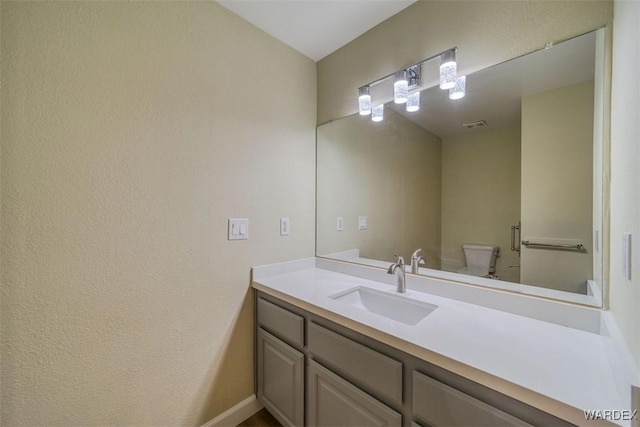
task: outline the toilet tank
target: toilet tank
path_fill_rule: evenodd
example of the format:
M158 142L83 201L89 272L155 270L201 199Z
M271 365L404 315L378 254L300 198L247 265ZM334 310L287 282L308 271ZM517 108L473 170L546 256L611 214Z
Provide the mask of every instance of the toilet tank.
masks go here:
M463 248L466 260L467 267L481 268L491 274L495 273L496 267L496 260L499 249L499 247L494 245L468 244L463 244Z

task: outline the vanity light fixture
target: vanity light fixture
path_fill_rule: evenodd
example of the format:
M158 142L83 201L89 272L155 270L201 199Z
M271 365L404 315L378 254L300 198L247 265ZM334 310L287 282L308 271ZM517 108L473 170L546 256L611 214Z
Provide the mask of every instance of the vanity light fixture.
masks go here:
M372 121L377 122L379 122L383 120L384 110L384 104L380 104L375 106L372 108Z
M440 57L441 63L439 70L440 70L440 88L444 90L445 89L450 89L454 87L456 83L457 64L456 61L456 51L457 50L454 49L443 52Z
M441 63L440 68L440 87L443 89L453 89L456 85L456 54L457 48L454 47L438 54L425 59L411 66L385 76L358 88L359 98L359 115L367 115L371 114L372 120L378 122L383 120L384 108L383 104L379 104L372 108L372 98L370 92L371 87L393 77L394 79L394 86L393 99L396 104L406 103L406 111L413 112L420 110L420 94L419 89L421 85L421 68L422 64L435 59L440 59ZM464 96L464 78L463 76L462 91L461 97L456 93L450 92L450 99L458 99Z
M371 114L371 97L369 91L369 86L366 86L359 88L359 115L367 115Z
M410 94L409 94L406 105L406 111L409 112L414 112L419 110L420 106L420 92L421 91L417 90L416 91Z
M463 76L456 79L455 86L449 90L449 98L453 100L462 99L465 95L466 80L466 76Z
M396 71L394 78L394 103L399 104L406 103L408 98L408 87L407 70Z

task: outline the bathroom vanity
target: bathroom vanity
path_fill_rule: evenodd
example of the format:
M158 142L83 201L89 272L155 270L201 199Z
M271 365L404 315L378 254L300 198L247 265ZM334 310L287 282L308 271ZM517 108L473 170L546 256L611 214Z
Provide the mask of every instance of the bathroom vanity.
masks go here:
M397 294L392 277L381 270L330 260L314 258L253 269L253 286L256 292L256 393L259 401L284 425L364 425L443 426L610 425L603 421L586 421L584 411L602 409L631 410L631 383L637 380L637 373L606 313L599 310L417 276L407 276L407 294Z

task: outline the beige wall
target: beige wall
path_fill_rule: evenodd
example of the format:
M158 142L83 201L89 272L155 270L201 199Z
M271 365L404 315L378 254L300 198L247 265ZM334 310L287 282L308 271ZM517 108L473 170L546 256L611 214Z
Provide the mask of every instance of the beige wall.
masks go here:
M462 243L476 243L496 245L500 247L500 255L496 264L496 272L503 281L519 282L518 254L510 250L510 227L520 221L520 126L493 130L489 129L443 140L442 145L442 268L451 272L466 266Z
M318 127L317 224L317 253L323 255L351 249L360 249L360 257L392 261L394 253L402 255L407 263L414 249L422 248L428 267L439 268L441 182L440 171L440 139L388 108L383 122L373 123L369 117L355 115ZM366 214L368 221L368 230L358 230L358 218ZM336 231L336 218L344 217L344 231Z
M610 307L625 338L638 366L640 366L640 243L640 170L638 162L640 158L640 85L637 78L640 73L640 3L633 1L616 1L613 41L613 64L611 138L611 202L610 206L611 224L610 269ZM622 276L622 236L624 232L632 233L632 275L630 281Z
M592 212L593 206L593 112L594 84L590 81L522 98L522 140L521 185L522 239L537 242L559 243L581 241L585 248L584 252L550 250L521 247L521 282L572 292L585 293L586 281L593 278Z
M252 304L249 289L250 266L314 255L314 181L316 98L316 64L212 2L2 2L2 138L1 377L2 424L6 426L49 425L199 425L253 394ZM250 241L227 242L227 217L250 218ZM292 235L279 237L279 217L290 216Z
M613 10L612 1L434 1L422 0L387 20L318 63L318 124L357 112L357 88L362 85L437 53L454 46L458 47L458 63L461 74L467 74L543 47L546 42L564 39L584 33L611 22Z

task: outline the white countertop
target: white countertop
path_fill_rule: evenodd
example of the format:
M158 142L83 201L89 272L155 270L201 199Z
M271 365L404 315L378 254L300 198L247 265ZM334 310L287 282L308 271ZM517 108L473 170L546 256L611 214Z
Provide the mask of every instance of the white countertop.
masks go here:
M611 359L611 337L453 299L409 289L404 296L439 307L415 326L394 321L330 298L334 294L360 286L397 294L393 285L315 267L315 263L291 266L279 268L254 269L253 286L257 289L281 298L302 308L328 318L423 359L576 424L598 425L594 421L585 422L583 410L610 409L630 409L630 395L620 383L620 375Z

